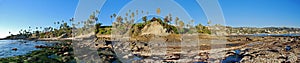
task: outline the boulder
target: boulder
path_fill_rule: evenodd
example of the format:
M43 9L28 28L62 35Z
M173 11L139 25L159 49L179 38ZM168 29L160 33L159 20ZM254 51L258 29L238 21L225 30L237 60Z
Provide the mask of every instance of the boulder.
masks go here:
M12 48L12 50L17 51L15 50L19 50L16 48Z

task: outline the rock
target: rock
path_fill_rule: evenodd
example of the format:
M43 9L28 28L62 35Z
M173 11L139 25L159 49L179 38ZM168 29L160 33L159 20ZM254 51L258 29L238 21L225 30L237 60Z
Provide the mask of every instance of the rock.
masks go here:
M65 52L65 53L62 54L66 56L70 55L69 52Z
M19 50L16 48L12 48L12 50L17 51L15 50Z
M251 40L248 36L246 39L246 41L252 41L252 38Z
M35 46L35 48L47 48L47 46L40 45L36 45L38 46Z
M67 42L67 45L71 45L72 43L71 42Z
M132 50L137 51L138 49L138 47L136 45L135 48L134 46Z

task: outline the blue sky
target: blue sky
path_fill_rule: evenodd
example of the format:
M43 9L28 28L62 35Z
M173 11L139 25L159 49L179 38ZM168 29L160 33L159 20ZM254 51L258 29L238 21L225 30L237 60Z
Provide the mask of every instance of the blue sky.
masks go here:
M79 1L77 0L0 0L0 39L8 35L8 31L12 31L15 35L21 29L27 29L29 26L34 27L38 26L45 27L52 26L56 27L53 22L64 20L68 22L68 19L73 18ZM220 5L222 9L226 23L226 25L235 26L265 27L272 26L300 27L299 23L300 23L300 0L219 0ZM109 16L114 13L118 13L130 0L118 0L118 3L114 0L107 0L101 9L99 17L99 21L105 25L111 25L111 20ZM201 8L196 1L192 0L175 0L178 4L182 6L185 10L191 17L194 20L198 23L206 24L207 19ZM161 10L172 11L167 9L166 9ZM165 6L161 4L157 5Z

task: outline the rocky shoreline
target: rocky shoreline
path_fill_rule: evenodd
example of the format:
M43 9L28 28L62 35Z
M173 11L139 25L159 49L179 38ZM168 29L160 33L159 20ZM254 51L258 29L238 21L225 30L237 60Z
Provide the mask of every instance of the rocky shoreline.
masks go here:
M300 37L298 36L228 36L224 38L226 38L219 41L214 40L214 38L210 38L213 40L201 39L197 42L191 42L188 40L196 40L194 39L184 38L182 42L169 42L163 39L157 41L151 38L151 42L132 41L122 42L118 44L114 44L114 46L110 45L105 45L101 47L119 49L116 53L121 60L119 61L130 60L133 62L214 62L218 63L223 62L241 62L245 63L258 62L269 62L273 63L290 62L292 63L299 62L300 58L300 52L298 52L300 49ZM181 45L185 43L187 45ZM159 45L165 45L163 46L157 46ZM122 53L124 54L120 54L120 50ZM160 38L155 38L158 39Z
M65 62L72 63L76 63L76 60L74 59L73 50L71 45L71 41L61 41L61 42L53 44L53 46L48 46L36 45L35 48L38 48L42 50L31 51L33 52L23 55L17 56L4 58L0 58L0 61L3 62L15 62L19 63L20 62L24 63L28 62L30 63L35 62L46 63L44 62L49 63L54 63L52 62L57 63Z
M126 61L135 62L206 62L227 63L234 62L251 63L255 62L288 63L298 63L300 60L300 36L237 36L215 37L202 36L188 35L182 35L181 38L168 37L156 36L145 36L145 38L152 38L148 40L134 39L130 39L127 41L116 41L100 39L98 40L93 40L86 45L93 49L96 49L98 59L102 62L122 62ZM41 50L34 51L29 54L18 56L5 58L1 58L0 61L11 62L43 62L47 61L56 62L76 62L73 50L72 46L74 46L73 42L65 40L52 46L36 46L36 48L41 48Z

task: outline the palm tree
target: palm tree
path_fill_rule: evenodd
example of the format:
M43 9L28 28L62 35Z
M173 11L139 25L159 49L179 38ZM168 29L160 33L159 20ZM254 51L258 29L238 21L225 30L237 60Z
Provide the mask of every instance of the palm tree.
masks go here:
M138 10L136 10L136 15L138 15Z
M156 13L158 14L162 13L161 12L160 8L157 8Z
M179 18L177 16L175 19L175 23L177 26L179 22Z
M111 14L110 18L112 19L113 16Z
M183 29L184 23L183 21L179 21L179 25L181 29L182 27Z
M183 21L179 21L179 25L180 33L184 32L183 29L184 25L185 25Z
M149 15L149 12L147 10L146 14Z
M169 21L172 21L172 16L169 12Z
M117 22L121 23L123 20L124 19L120 16L117 17Z
M167 16L165 16L164 21L165 23L169 23L169 17Z
M57 24L60 24L59 20L58 22L57 20Z
M147 18L147 16L143 16L145 17L142 17L143 20L146 24Z
M82 23L78 22L76 23L79 25Z
M74 18L69 19L70 22L73 22L74 20Z
M98 10L94 11L98 14L101 12Z
M127 17L124 17L124 19L127 23L128 21Z
M134 18L135 16L134 12L132 12L131 17Z
M31 29L31 26L27 27L30 29L28 30L30 33Z
M118 16L114 13L113 16L114 17Z
M194 20L191 20L192 27L194 24Z
M211 24L211 20L208 20L207 24L210 25Z

